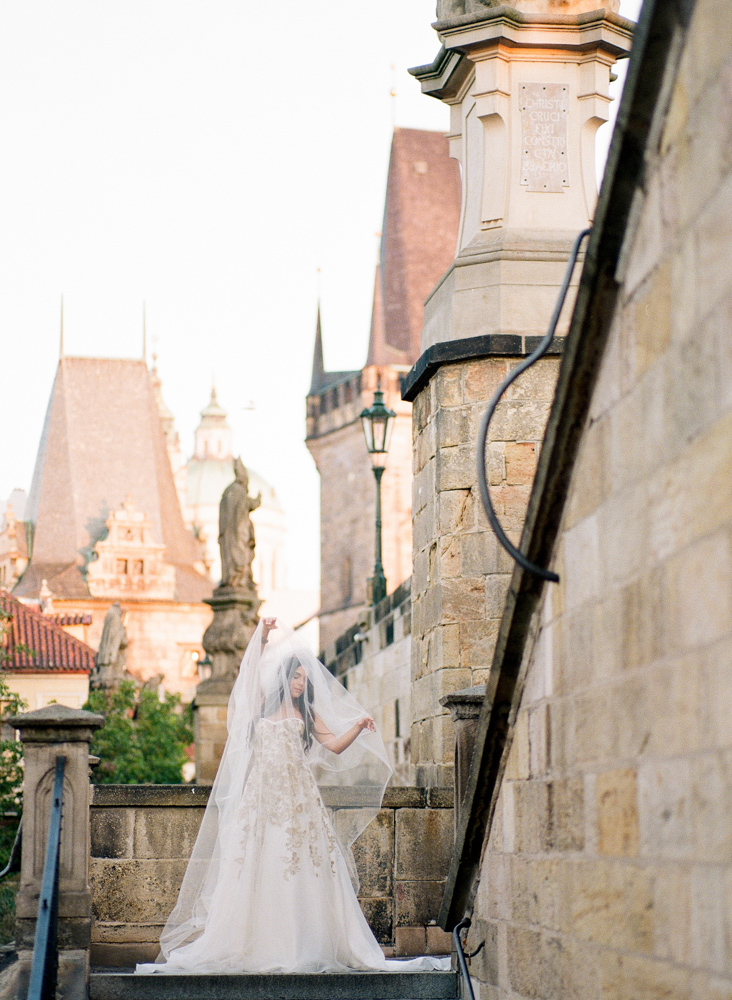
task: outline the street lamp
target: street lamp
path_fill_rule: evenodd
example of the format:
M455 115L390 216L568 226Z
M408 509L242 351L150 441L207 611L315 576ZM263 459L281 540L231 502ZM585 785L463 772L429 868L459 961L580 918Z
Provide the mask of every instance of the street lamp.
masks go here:
M383 475L395 416L395 412L385 406L383 400L383 393L378 386L374 394L374 401L371 407L362 411L360 415L368 452L371 456L376 485L376 531L374 575L370 580L370 603L375 605L385 598L387 592L382 560L381 480Z

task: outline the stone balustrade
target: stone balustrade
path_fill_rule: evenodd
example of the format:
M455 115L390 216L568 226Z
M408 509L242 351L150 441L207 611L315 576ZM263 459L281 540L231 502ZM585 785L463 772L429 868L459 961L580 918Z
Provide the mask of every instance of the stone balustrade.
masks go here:
M157 957L159 935L175 900L210 792L203 786L100 786L94 787L91 809L91 846L90 875L94 921L92 929L91 960L97 966L124 968ZM453 798L449 789L387 788L381 811L353 846L360 879L359 899L376 936L389 954L401 955L450 952L450 937L435 925L453 842ZM323 796L337 826L348 823L348 811L361 805L352 789L327 789Z

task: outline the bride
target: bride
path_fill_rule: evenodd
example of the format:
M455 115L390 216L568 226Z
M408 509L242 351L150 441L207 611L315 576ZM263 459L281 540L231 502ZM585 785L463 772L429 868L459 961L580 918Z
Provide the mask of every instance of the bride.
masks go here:
M350 845L378 811L391 770L385 749L372 720L287 626L272 618L261 621L246 651L229 701L227 742L176 905L164 927L157 963L137 966L136 973L266 973L445 968L449 961L426 958L409 961L387 962L361 910L356 894L358 881ZM345 806L332 817L325 804L330 800Z

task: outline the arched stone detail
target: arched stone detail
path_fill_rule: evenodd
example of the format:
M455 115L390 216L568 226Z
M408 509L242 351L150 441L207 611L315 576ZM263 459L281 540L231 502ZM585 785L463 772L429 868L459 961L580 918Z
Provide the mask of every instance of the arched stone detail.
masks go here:
M55 775L55 765L48 769L36 786L33 806L36 818L34 833L33 858L33 875L40 879L44 869L49 820ZM76 805L73 787L66 771L63 782L63 790L60 859L60 877L63 879L74 878L74 857L73 846Z

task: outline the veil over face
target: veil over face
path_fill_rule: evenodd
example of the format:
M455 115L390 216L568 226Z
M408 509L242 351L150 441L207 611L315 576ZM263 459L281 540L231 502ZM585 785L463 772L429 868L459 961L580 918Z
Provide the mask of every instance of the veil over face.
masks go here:
M319 786L325 806L339 809L333 827L356 889L357 877L350 846L378 811L392 770L380 734L366 729L343 751L337 754L330 746L367 714L351 694L337 681L291 629L278 620L264 642L265 631L261 621L247 648L229 700L227 720L228 738L176 905L162 933L160 961L166 961L175 950L196 940L203 933L213 898L220 889L219 880L225 878L226 862L241 837L241 802L252 765L252 751L255 728L264 718L274 725L286 719L302 719L297 725L303 744L305 760ZM283 794L281 787L271 793Z

